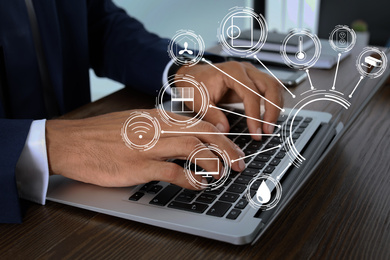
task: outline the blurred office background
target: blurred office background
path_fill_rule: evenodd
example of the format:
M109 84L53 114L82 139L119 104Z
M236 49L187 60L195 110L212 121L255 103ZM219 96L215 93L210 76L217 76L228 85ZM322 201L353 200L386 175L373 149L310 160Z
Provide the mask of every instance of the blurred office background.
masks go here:
M237 6L245 6L254 8L258 13L262 13L266 18L270 30L285 32L292 28L306 28L317 34L321 38L328 38L330 33L337 24L353 26L358 30L369 30L370 44L382 46L389 44L390 32L390 23L387 18L390 11L390 0L376 0L372 1L362 0L248 0L199 0L195 1L189 0L146 0L142 1L128 0L112 0L119 6L123 7L129 14L142 22L149 31L156 33L162 37L171 38L179 29L190 29L201 35L205 43L206 49L218 44L217 31L219 24L230 8ZM123 87L122 85L113 81L96 77L91 70L91 88L92 100L96 100Z

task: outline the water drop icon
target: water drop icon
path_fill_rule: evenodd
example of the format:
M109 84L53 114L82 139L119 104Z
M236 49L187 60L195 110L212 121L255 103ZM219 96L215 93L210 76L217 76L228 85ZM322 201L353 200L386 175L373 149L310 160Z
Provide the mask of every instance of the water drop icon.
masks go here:
M271 198L271 193L269 189L264 180L263 180L256 193L256 197L258 201L264 204L265 203L269 202Z

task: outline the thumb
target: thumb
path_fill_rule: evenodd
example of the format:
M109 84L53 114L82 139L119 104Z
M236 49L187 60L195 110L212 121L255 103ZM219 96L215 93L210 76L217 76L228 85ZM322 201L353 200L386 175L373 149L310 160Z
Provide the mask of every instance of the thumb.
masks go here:
M204 117L203 119L206 121L210 122L212 124L217 127L217 129L221 132L229 132L230 128L228 120L225 114L220 110L218 108L214 103L210 102L207 112Z

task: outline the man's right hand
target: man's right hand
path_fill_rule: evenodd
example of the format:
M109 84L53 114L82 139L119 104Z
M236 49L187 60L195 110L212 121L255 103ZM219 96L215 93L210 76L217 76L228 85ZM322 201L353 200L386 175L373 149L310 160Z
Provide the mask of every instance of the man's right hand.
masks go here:
M167 162L168 159L185 159L190 155L197 145L202 145L209 143L215 144L221 149L226 151L232 160L245 156L243 152L231 141L223 135L214 135L162 134L154 147L146 151L131 149L125 145L120 134L122 126L132 111L118 112L80 120L48 120L46 124L46 141L50 174L59 174L72 179L101 186L112 187L119 187L136 185L156 180L169 182L190 189L194 189L186 178L183 168L173 162ZM217 128L209 123L202 121L190 129L194 132L218 132ZM183 130L176 126L170 126L159 119L162 130L179 132ZM242 159L231 164L234 171L242 171L245 165ZM215 165L199 165L207 171L215 171ZM160 118L156 109L146 111L153 117ZM203 156L210 157L217 157L213 152L204 152ZM201 176L197 175L193 177L202 182Z

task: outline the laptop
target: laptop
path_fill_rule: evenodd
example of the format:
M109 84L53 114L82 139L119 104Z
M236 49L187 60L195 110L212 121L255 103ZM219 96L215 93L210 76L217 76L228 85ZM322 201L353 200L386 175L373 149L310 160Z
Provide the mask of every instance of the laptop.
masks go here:
M244 113L242 104L229 105L225 108L232 132L241 134L227 136L234 142L249 156L245 158L246 169L240 173L231 171L223 185L216 189L208 188L201 191L192 191L167 183L155 181L132 187L116 188L107 188L79 182L60 176L50 176L47 196L48 200L147 224L238 245L255 243L263 234L313 174L320 163L341 136L349 127L371 98L383 84L389 72L376 82L375 87L370 86L369 94L357 91L353 107L346 95L330 90L309 90L302 95L296 106L281 113L278 122L282 127L275 129L275 136L263 137L262 141L254 141L247 135L246 118L239 115ZM329 112L310 110L310 103L315 101L337 102L339 109ZM357 82L353 79L348 84L348 89L352 89ZM267 200L274 202L271 207L263 207ZM363 79L359 88L363 88L369 79ZM212 183L214 173L210 173L207 179ZM262 193L261 187L266 187L267 193ZM264 175L268 178L260 181ZM182 161L177 162L185 167Z

